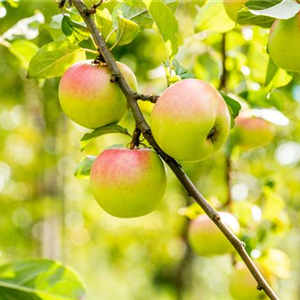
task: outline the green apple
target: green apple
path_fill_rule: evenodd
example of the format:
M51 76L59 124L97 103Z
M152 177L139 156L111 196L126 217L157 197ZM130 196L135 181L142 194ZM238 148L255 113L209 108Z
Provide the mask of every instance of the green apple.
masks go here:
M110 82L111 77L111 73L106 65L97 65L92 63L92 61L82 61L71 66L65 73L60 81L59 90L59 96L61 107L67 116L76 123L87 128L96 128L120 121L125 115L127 111L127 103L126 99L118 85ZM123 63L117 62L118 67L132 89L137 90L137 84L135 76L131 69Z
M272 59L279 67L288 71L296 72L300 72L300 13L290 19L286 20L276 20L273 25L270 32L268 43L268 47L269 53Z
M243 5L249 0L224 0L224 6L227 13L230 18L235 22L237 22L238 14L238 12L242 9Z
M248 269L242 262L241 262L237 264L230 277L229 284L229 288L231 296L235 300L261 300L266 299L264 292L256 289L258 285L256 281L253 276ZM263 273L264 279L267 276ZM261 268L258 269L262 272Z
M269 122L261 118L241 114L241 116L237 117L235 121L235 127L233 131L234 143L241 146L244 150L248 150L254 148L262 146L272 141L274 137L274 126Z
M98 156L93 165L91 171L91 189L94 196L98 203L107 213L120 218L129 218L143 216L153 211L161 201L165 193L166 187L166 173L164 165L161 159L153 150L147 149L136 149L132 150L125 148L114 148L106 150Z
M221 255L229 253L233 248L231 244L219 229L207 215L201 213L197 218L190 222L188 234L189 241L191 246L195 253L199 255L204 256ZM238 234L240 229L239 223L237 219L231 214L227 212L220 212L219 214L223 222L231 229L233 233Z
M230 132L230 114L227 106L222 97L214 87L200 80L194 79L186 79L176 83L170 87L160 96L151 113L151 124L154 137L159 146L168 154L176 159L184 161L198 161L206 159L224 144Z

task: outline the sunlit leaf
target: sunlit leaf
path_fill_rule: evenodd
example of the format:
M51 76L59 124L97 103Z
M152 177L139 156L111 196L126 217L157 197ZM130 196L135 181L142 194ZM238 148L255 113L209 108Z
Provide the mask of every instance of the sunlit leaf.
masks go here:
M92 166L96 158L96 156L86 156L80 161L75 170L74 173L75 176L80 179L89 177L91 169Z
M72 270L55 261L45 260L31 260L0 266L0 298L4 300L18 300L22 299L31 300L80 300L84 295L84 287L78 275Z
M47 44L40 49L30 62L28 72L28 78L48 78L62 76L66 69L70 66L76 62L85 59L85 52L78 47L74 45L67 41L62 42L54 42Z
M223 33L229 31L235 27L235 23L229 17L226 12L222 1L218 1L209 0L205 4L200 10L195 20L195 29L197 33L202 31L209 30L215 32L219 32Z
M105 9L98 9L95 16L95 20L98 27L104 38L106 38L112 29L113 23L112 16L107 8L103 8Z
M89 133L87 133L82 137L81 142L81 149L83 150L96 138L103 135L113 133L119 133L124 134L130 136L130 135L127 129L122 127L122 126L115 124L111 124L100 128L95 129L93 132Z
M154 27L162 37L168 57L172 58L177 54L178 50L178 39L177 35L178 31L178 23L172 11L163 1L159 0L143 0L143 1L147 8L149 13L153 19L155 25Z
M229 109L231 116L231 127L234 127L234 120L238 115L242 107L240 103L222 91L220 91L221 96L222 96L226 103Z
M21 63L22 67L26 68L27 70L30 61L35 54L37 53L38 49L39 49L37 45L30 41L22 39L18 40L16 40L11 43L10 44L9 51L19 59Z
M288 19L293 17L299 12L300 8L300 4L295 1L287 0L283 0L283 1L276 5L268 8L262 9L249 9L250 12L254 15L261 16L265 16L277 19ZM249 3L245 5L249 7ZM268 2L266 1L260 1L263 2Z
M139 25L131 20L125 18L121 15L121 11L119 11L120 13L118 16L118 24L116 36L116 40L115 44L118 45L125 45L130 43L137 35L139 31Z

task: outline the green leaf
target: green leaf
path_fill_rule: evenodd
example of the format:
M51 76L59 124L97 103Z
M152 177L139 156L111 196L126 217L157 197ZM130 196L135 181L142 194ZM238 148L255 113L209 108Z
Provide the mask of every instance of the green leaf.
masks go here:
M274 21L274 19L269 17L263 16L258 16L254 15L247 9L242 9L242 10L238 15L238 21L237 19L238 24L243 25L254 25L259 26L265 28L270 28L272 25Z
M131 20L132 20L142 27L151 28L152 24L153 24L153 20L149 14L147 9L144 3L139 1L128 1L120 3L115 7L115 8L112 15L114 20L117 20L119 13L117 12L121 11L124 18Z
M124 134L130 136L130 135L127 129L122 127L122 126L115 124L111 124L100 128L95 129L93 132L89 133L87 133L82 137L81 142L81 149L82 151L96 138L103 135L113 133L119 133Z
M73 29L71 23L69 21L68 17L64 16L61 23L61 28L63 32L66 36L71 36L73 32Z
M9 50L12 54L16 56L20 61L22 66L26 69L28 68L29 63L33 56L37 53L38 49L39 49L37 45L30 41L22 39L18 40L16 40L11 43L10 42Z
M173 58L177 54L178 50L178 23L172 11L163 1L159 0L143 0L143 2L146 6L154 22L154 28L161 36L163 40L165 46L166 52L169 58Z
M78 46L73 45L67 41L61 42L54 42L47 44L40 49L30 62L28 72L28 78L49 78L61 76L69 66L80 60L85 60L85 51L81 50Z
M209 30L213 32L218 32L222 33L227 32L231 30L235 27L235 24L226 13L223 3L223 1L218 1L209 0L205 4L200 10L200 11L196 17L195 22L195 28L196 32L204 31Z
M196 78L195 74L189 71L183 67L182 67L178 61L174 59L172 62L172 68L178 76L182 79L192 78Z
M61 263L49 260L45 260L31 260L4 265L0 267L0 300L21 300L71 300L82 299L85 293L83 285L78 275L71 269L63 266Z
M238 115L241 109L242 108L240 103L222 91L220 91L220 93L227 105L231 115L231 128L235 127L234 126L234 120Z
M96 158L96 156L86 156L80 161L76 168L74 172L75 177L82 179L88 177L90 174L91 168Z
M250 12L254 15L272 17L270 18L281 19L288 19L293 17L299 12L300 8L300 4L293 0L284 0L278 4L274 6L263 9L249 9Z
M117 33L115 45L125 45L130 43L137 35L139 31L139 25L133 21L125 18L121 15L122 13L123 12L119 11Z
M269 91L273 89L285 86L290 83L293 78L293 76L286 71L280 68L278 68L271 58L270 58L268 66L266 80L265 85Z
M96 14L95 17L96 24L104 38L106 38L109 34L112 29L113 23L112 16L107 8L103 8L105 9L98 9Z
M242 25L254 25L259 26L265 28L270 28L272 25L275 19L274 18L267 15L261 14L258 12L261 12L267 9L269 9L279 4L282 0L272 0L266 1L254 0L250 0L244 5L242 10L238 13L238 20L237 22ZM257 11L258 13L254 13Z
M267 86L271 83L275 76L278 70L278 66L274 63L272 59L270 58L269 60L267 72L265 84L265 86Z

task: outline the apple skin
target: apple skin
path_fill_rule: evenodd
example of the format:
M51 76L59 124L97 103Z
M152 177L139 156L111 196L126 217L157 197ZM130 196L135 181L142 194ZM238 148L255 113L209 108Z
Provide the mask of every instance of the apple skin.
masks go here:
M92 64L92 61L82 61L71 66L64 74L60 82L59 89L59 98L62 109L68 117L76 123L84 127L93 129L107 125L112 123L116 123L124 117L127 111L127 103L126 99L118 85L110 82L111 77L111 73L106 65L98 65ZM131 69L123 63L117 62L118 67L132 89L137 90L137 84L135 76Z
M273 125L269 122L263 119L253 116L244 116L240 115L242 116L237 117L235 121L235 126L233 132L234 140L235 144L240 145L242 149L247 150L262 146L272 141L274 137L274 129Z
M214 87L200 80L194 79L186 79L176 83L165 90L156 103L151 114L151 125L154 138L160 147L169 155L179 160L186 161L200 161L209 157L225 143L230 131L230 114L226 104L222 97Z
M245 263L239 262L236 266L231 275L229 281L229 290L231 295L234 300L261 300L266 299L264 292L256 289L258 285L256 281L250 272L244 264ZM257 266L264 277L268 282L268 279L261 268Z
M99 155L92 166L90 179L91 183L91 189L94 197L102 208L108 213L116 217L123 218L131 218L145 215L153 211L161 201L166 191L166 172L165 167L161 159L153 150L147 149L136 149L132 150L125 148L115 148L106 150Z
M194 252L201 256L206 256L221 255L229 253L233 248L230 243L219 229L207 215L201 213L197 218L190 222L188 233L189 242ZM219 214L223 222L231 229L233 233L238 234L240 229L239 223L237 219L231 214L227 212L220 212Z
M239 0L241 1L233 0L224 0L224 5L226 12L231 19L235 22L237 22L238 16L238 12L242 9L243 5L249 0Z
M300 72L300 13L290 19L286 20L276 20L273 25L270 32L268 43L268 48L270 56L276 65L285 70L295 72Z

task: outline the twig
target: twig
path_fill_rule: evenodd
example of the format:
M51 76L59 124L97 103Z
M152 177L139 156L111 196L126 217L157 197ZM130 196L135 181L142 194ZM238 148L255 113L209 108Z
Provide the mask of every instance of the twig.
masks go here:
M134 131L132 136L132 140L130 144L130 148L131 150L135 148L136 147L138 148L140 144L140 140L138 139L140 139L141 131L140 129L136 127Z
M136 93L134 96L136 100L148 101L152 103L156 103L159 97L160 96L154 95L147 95Z
M226 33L223 33L222 38L221 50L222 60L222 76L221 74L219 89L225 89L226 91L227 83L227 77L226 60L227 59L226 52Z
M169 166L179 180L185 188L188 194L192 196L210 218L218 227L234 247L239 254L258 283L258 289L263 289L271 300L279 300L278 297L268 284L257 268L245 249L245 244L238 239L232 232L222 221L219 215L210 205L198 190L176 161L165 153L158 145L154 139L151 130L142 113L136 101L136 92L130 88L119 69L112 54L109 50L101 34L90 16L85 14L87 7L81 0L73 0L73 3L81 15L89 30L93 38L95 43L112 73L119 80L115 80L125 96L132 111L136 124L145 138L153 148Z
M90 8L86 8L85 12L84 13L84 14L89 15L95 14L97 12L97 8L104 2L104 0L100 0L98 3L92 4L94 5Z

